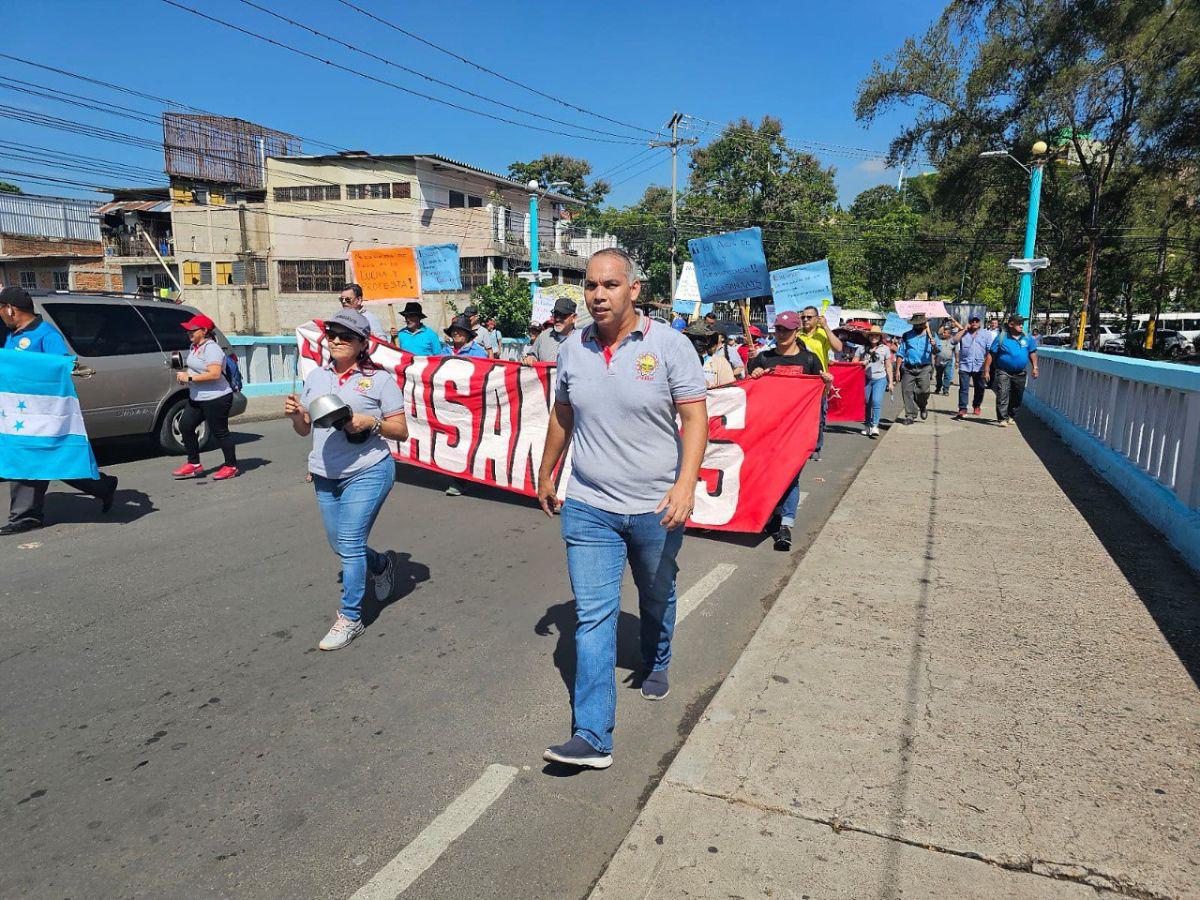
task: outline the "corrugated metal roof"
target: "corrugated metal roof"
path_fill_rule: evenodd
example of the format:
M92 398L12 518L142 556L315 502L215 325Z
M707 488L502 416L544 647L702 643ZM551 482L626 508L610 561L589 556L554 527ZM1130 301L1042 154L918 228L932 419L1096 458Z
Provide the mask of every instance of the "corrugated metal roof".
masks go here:
M169 213L172 209L172 201L150 200L120 200L106 203L94 210L92 216L100 216L114 212L142 212Z
M101 238L99 222L91 216L100 203L96 201L8 193L0 193L0 234L92 241L99 242Z

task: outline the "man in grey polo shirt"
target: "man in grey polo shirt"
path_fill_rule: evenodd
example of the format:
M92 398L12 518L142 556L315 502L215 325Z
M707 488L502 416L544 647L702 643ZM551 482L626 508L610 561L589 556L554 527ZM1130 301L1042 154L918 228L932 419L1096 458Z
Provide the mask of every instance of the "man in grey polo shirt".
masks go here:
M682 542L684 525L691 514L708 432L705 377L695 350L682 334L637 312L634 305L642 289L633 260L621 249L600 250L588 262L584 298L595 323L562 343L558 352L556 393L538 477L538 499L548 516L558 507L554 471L570 438L573 445L573 466L562 514L562 528L576 610L576 670L573 701L573 732L568 742L546 749L544 759L580 767L603 768L610 766L616 709L615 659L622 573L628 560L638 589L644 671L641 693L648 700L663 700L669 691L667 676L675 618L676 556Z
M560 348L573 332L577 316L577 309L575 301L561 296L555 301L552 311L553 328L543 329L527 351L522 362L528 364L536 362L556 362Z

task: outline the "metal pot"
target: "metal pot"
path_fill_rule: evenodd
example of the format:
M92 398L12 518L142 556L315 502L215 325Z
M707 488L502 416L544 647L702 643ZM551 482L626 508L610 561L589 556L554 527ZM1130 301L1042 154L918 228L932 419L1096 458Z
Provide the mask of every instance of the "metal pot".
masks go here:
M309 414L313 425L317 427L332 427L340 430L352 417L353 413L351 409L341 397L334 393L330 393L316 397L309 405Z

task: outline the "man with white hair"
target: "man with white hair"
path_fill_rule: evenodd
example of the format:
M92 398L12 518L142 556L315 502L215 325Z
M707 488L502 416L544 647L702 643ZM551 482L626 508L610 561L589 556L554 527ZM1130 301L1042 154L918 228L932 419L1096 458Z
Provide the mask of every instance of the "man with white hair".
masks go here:
M692 509L708 432L705 376L698 356L686 337L634 308L642 286L633 260L622 250L613 247L594 254L588 262L584 287L586 304L594 322L562 343L558 352L556 393L538 477L538 498L548 516L560 506L553 474L570 440L573 447L573 463L566 501L561 506L562 531L576 610L576 671L573 698L573 729L568 741L545 750L544 759L577 767L606 768L611 765L616 711L615 661L622 575L628 560L639 595L643 673L641 695L648 700L666 699L676 607L676 559Z

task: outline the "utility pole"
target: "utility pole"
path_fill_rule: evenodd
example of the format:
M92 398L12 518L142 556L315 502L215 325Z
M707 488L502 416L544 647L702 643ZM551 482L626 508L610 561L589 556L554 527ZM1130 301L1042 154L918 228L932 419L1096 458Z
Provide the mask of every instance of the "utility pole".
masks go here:
M680 145L694 145L698 143L698 138L680 139L678 135L678 127L684 116L676 111L667 124L671 131L672 137L670 141L649 141L649 148L667 147L671 148L672 164L670 246L671 274L670 282L671 298L675 295L677 283L677 267L676 263L677 249L677 163L678 149Z

